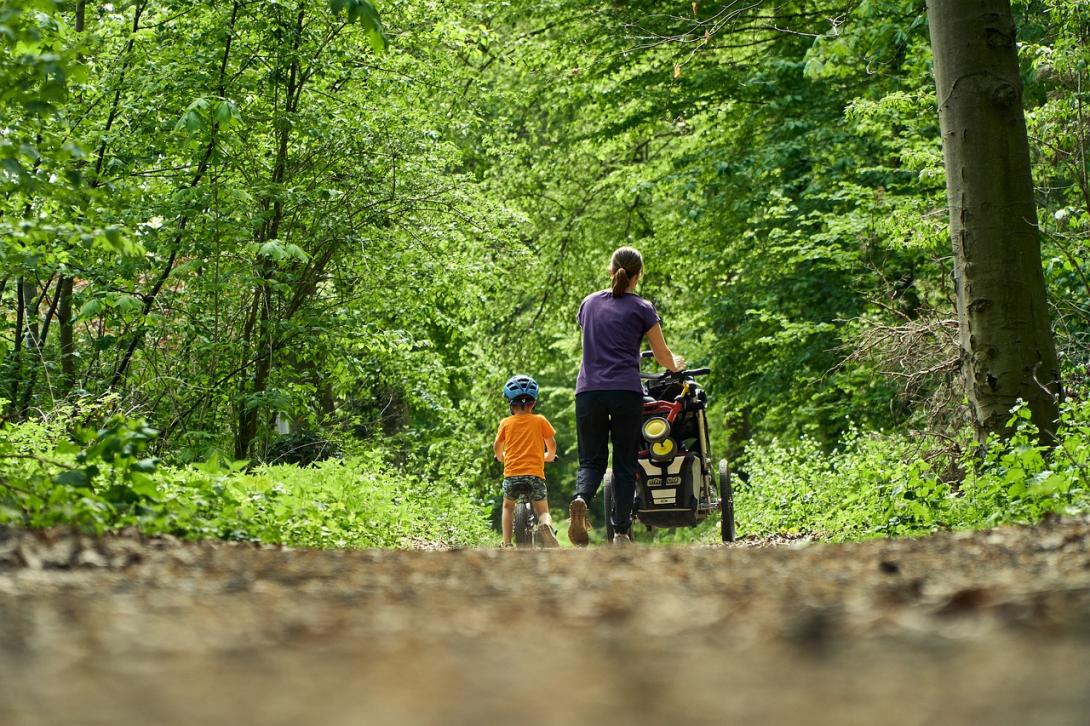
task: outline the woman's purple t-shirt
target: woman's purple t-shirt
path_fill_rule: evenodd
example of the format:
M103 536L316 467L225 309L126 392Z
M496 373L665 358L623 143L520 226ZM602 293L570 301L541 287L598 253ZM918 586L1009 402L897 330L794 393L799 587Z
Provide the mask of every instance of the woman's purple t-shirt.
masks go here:
M577 380L576 393L594 390L621 390L642 392L639 374L640 348L643 337L659 320L653 304L637 295L629 293L615 299L609 290L589 294L581 303L577 319L582 331L582 360Z

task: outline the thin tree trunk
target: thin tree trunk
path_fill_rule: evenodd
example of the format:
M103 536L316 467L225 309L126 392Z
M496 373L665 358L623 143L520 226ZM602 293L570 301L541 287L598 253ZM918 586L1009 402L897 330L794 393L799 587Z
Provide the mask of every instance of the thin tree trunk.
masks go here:
M18 305L17 303L16 337L13 349L13 364L10 368L12 377L10 386L9 417L13 420L20 420L23 415L23 407L19 404L25 376L32 369L33 361L27 364L27 353L39 352L39 332L37 326L38 313L53 277L47 280L39 296L36 283L27 281L24 277L19 280L17 289ZM33 388L33 383L28 381L28 387Z
M115 388L125 376L134 354L143 341L146 331L143 322L151 311L159 294L172 272L190 216L188 212L180 217L171 246L171 251L152 287L143 297L144 304L141 315L141 322L132 334L128 345L116 367L108 388ZM237 0L233 5L232 13L229 22L224 51L221 59L217 91L220 97L224 97L226 90L226 69L230 56L240 4ZM213 122L210 132L210 137L196 171L189 185L191 189L196 187L204 177L210 164L218 142L218 124Z
M61 351L61 390L63 395L67 395L73 387L76 379L75 364L74 324L72 316L73 280L70 276L63 276L59 293L58 320ZM78 0L76 7L74 31L81 34L86 28L86 0Z
M139 31L141 18L147 7L147 2L137 2L135 5L130 37L124 48L117 84L95 156L94 173L88 185L91 190L99 188L102 183L102 174L109 143L109 136L120 113L125 78L128 71L135 42L135 33ZM73 286L71 278L62 276L59 319L61 344L62 389L65 393L69 392L75 381L75 350L71 309ZM80 34L85 29L86 11L86 0L79 0L76 6L75 31ZM82 169L86 162L81 161L77 163L77 169Z
M34 353L40 363L31 369L30 377L24 390L22 402L19 409L20 418L25 418L29 410L30 404L36 384L39 370L46 365L42 355L42 351L47 340L52 319L56 313L60 298L61 290L65 280L62 275L58 280L54 295L40 329L34 338Z
M75 361L74 324L72 313L73 278L69 276L63 276L59 292L58 320L61 352L61 363L62 377L61 390L64 395L70 393L76 380Z
M9 392L9 417L14 417L16 409L16 401L22 369L21 360L25 326L25 312L24 281L20 276L17 282L15 291L17 301L16 318L14 330L14 340L10 365L5 366L11 377Z
M97 186L104 166L105 156L107 150L109 133L120 111L121 101L125 78L131 61L131 57L135 42L135 35L140 29L140 19L147 6L147 2L138 2L135 6L131 34L123 53L123 60L114 96L103 132L103 136L96 154L96 160L94 169L95 175L92 186Z
M254 433L248 429L250 422L246 415L248 384L248 380L245 375L241 375L238 384L238 414L235 435L235 460L241 460L247 457L249 444L253 437ZM261 301L261 290L259 286L254 290L249 312L244 326L242 340L242 348L245 353L243 357L253 359L249 354L250 346L257 323ZM239 368L240 372L245 370L245 365Z
M1010 411L1019 398L1027 402L1044 441L1051 440L1058 416L1056 399L1061 386L1047 308L1016 45L1013 18L1008 0L927 0L942 135L953 247L962 363L973 420L981 439L992 433L1005 434Z
M240 380L239 412L235 444L236 459L247 459L253 441L256 437L260 411L258 406L246 399L265 392L272 369L274 345L272 326L272 292L270 284L273 268L263 259L257 263L259 281L255 290L255 299L259 305L256 329L255 369L252 383L248 390L245 377ZM300 3L295 24L288 75L285 88L284 117L277 124L277 147L271 180L273 189L277 189L285 182L292 124L287 119L297 110L304 80L300 72L298 53L301 45L305 18L305 3ZM272 208L271 217L258 228L256 242L260 243L277 238L283 217L283 202L279 193L275 193L271 200L266 199L262 206L263 211Z

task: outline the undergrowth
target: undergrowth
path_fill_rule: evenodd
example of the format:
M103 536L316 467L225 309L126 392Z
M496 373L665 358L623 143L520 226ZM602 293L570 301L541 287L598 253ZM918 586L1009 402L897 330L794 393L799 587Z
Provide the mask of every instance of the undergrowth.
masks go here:
M955 440L910 433L866 433L851 429L834 451L828 453L812 438L749 445L742 461L748 476L733 479L737 528L739 537L803 536L821 540L844 541L882 537L919 536L943 530L983 529L1006 524L1033 524L1050 514L1073 515L1090 512L1090 402L1067 402L1062 406L1056 446L1041 446L1027 406L1020 404L1011 413L1012 436L1006 443L994 437L981 446L968 430ZM719 517L712 517L696 528L637 534L639 539L664 543L719 542Z
M164 467L146 452L156 433L141 422L117 416L98 428L65 433L55 425L32 422L0 428L0 524L40 528L69 524L97 534L133 527L147 534L169 534L192 539L213 538L323 548L395 547L427 542L467 546L492 538L487 517L489 504L477 501L470 493L391 466L375 451L340 460L328 460L306 467L291 465L262 466L247 471L246 463L214 460L186 467Z
M849 433L837 449L827 454L811 438L750 447L746 454L747 482L735 481L737 518L742 535L804 534L837 541L889 536L915 536L945 529L980 529L1008 523L1035 523L1050 514L1074 514L1090 511L1090 402L1069 402L1063 405L1056 447L1041 446L1027 406L1016 405L1009 423L1014 435L1005 443L994 437L980 446L968 432L937 447L934 439L906 433Z
M190 466L163 466L146 452L157 433L139 421L116 416L97 428L64 432L58 424L31 422L0 428L0 523L37 528L71 524L99 534L132 526L145 533L275 543L307 547L397 547L422 541L467 546L496 540L487 520L491 503L449 482L449 473L432 478L392 466L377 452L364 452L343 460L331 459L311 466L281 465L247 468L245 462L210 461ZM1042 446L1024 404L1012 410L1010 440L976 444L969 432L938 447L911 433L866 433L851 429L837 449L827 453L813 438L750 445L742 462L748 476L734 479L737 524L740 536L804 535L836 541L925 534L946 529L976 529L1011 523L1033 523L1048 515L1090 512L1090 402L1064 403L1055 447ZM718 520L714 517L696 529L657 533L651 539L661 542L714 541L718 536Z

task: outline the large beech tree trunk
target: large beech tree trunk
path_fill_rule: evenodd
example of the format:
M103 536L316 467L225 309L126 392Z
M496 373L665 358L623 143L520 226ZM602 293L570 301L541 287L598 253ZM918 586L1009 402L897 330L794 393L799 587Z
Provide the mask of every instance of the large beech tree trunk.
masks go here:
M927 0L942 135L955 270L962 365L974 422L981 439L991 432L1004 432L1009 412L1019 398L1027 401L1044 440L1050 440L1056 424L1059 377L1046 300L1013 18L1009 0Z

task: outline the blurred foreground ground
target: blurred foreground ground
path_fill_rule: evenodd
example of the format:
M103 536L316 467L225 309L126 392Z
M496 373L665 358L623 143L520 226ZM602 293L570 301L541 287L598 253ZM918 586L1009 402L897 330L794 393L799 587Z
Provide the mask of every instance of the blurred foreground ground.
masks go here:
M223 545L0 532L0 725L48 724L593 724L935 724L1085 724L1090 722L1090 520L980 533L835 546L648 548L541 551L294 551Z

